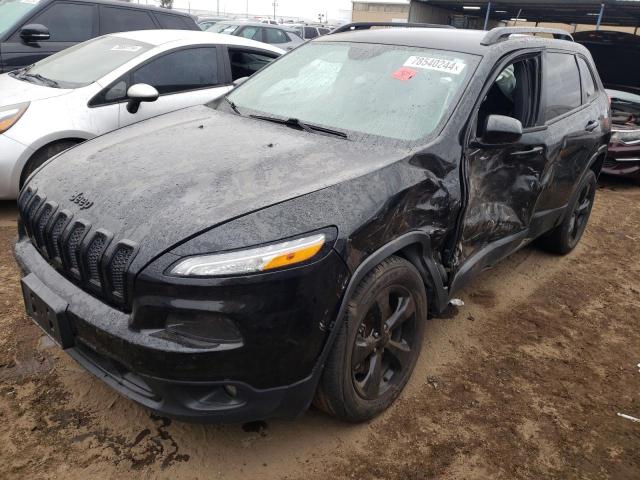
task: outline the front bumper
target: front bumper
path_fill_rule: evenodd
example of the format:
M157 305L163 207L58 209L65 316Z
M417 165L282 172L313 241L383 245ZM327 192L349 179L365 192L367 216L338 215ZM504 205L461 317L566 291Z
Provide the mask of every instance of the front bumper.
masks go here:
M636 156L622 157L616 157L609 155L603 164L602 173L609 175L626 177L640 179L640 152L635 152Z
M33 152L30 148L10 138L5 134L0 134L0 200L13 200L17 198L19 187L20 176L24 165Z
M206 300L197 298L206 290L192 287L181 293L175 286L168 287L173 296L163 300L162 295L143 295L151 309L136 305L132 314L111 307L73 284L51 267L27 239L17 242L15 252L18 262L25 273L33 274L44 287L68 304L66 313L73 335L73 345L66 350L76 361L122 394L159 413L188 421L211 422L229 422L248 421L273 417L294 418L306 410L312 400L318 376L318 363L328 338L327 326L337 314L348 275L342 260L333 251L319 262L287 272L282 276L273 272L271 279L260 284L247 283L246 277L240 286L225 285L209 288ZM137 315L144 311L145 322L149 322L150 312L160 316L163 309L172 308L185 311L202 310L203 305L218 314L222 312L233 317L242 332L243 345L234 347L192 348L152 334L158 330L134 328ZM236 297L235 308L226 296L231 294Z

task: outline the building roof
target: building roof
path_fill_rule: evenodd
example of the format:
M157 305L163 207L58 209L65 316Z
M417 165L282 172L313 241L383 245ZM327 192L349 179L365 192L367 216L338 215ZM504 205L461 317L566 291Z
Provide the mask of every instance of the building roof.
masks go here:
M520 18L532 22L596 24L602 4L604 6L604 13L602 19L602 25L640 26L640 1L630 0L492 0L490 18L494 20L508 20L518 17L518 12ZM488 0L412 0L412 2L423 3L436 7L446 8L460 14L475 14L485 18L488 4ZM462 7L479 7L479 10L469 10Z

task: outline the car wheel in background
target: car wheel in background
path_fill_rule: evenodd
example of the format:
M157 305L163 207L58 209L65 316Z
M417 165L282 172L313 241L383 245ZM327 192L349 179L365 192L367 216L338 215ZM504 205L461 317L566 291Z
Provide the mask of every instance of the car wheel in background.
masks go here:
M26 164L22 172L20 182L20 188L21 188L29 176L46 161L56 155L80 143L78 140L62 140L45 146L36 151Z
M546 250L555 253L563 255L568 253L576 247L580 240L586 228L593 205L597 186L597 180L594 172L589 170L578 187L577 194L568 208L563 222L548 233L539 239L540 246Z
M315 404L323 410L343 420L354 422L364 421L374 417L390 406L406 385L414 368L421 349L427 315L427 301L424 283L417 269L405 259L393 256L382 262L362 280L348 304L346 318L341 323L337 339L326 365L316 395Z

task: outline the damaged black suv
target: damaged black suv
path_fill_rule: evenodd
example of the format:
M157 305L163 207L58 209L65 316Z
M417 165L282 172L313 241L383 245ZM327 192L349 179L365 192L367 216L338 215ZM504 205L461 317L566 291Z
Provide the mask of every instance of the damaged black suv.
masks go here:
M21 220L16 256L25 274L22 283L27 312L74 359L124 395L165 415L196 421L244 421L274 417L295 418L312 403L345 420L362 422L387 408L406 385L421 349L427 316L442 313L461 286L479 272L533 240L562 255L574 249L587 224L610 134L609 102L588 51L560 31L499 28L489 32L426 28L344 32L315 39L274 62L216 103L167 114L86 142L52 159L32 175L18 198ZM527 35L550 32L555 38Z

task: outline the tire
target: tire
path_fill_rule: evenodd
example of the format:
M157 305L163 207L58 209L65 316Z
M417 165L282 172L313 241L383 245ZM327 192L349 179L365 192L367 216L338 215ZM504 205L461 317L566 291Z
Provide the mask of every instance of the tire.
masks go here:
M20 181L20 188L22 187L30 175L49 159L79 143L78 141L68 140L64 140L44 146L34 153L23 169Z
M597 181L595 173L590 170L584 177L577 190L577 194L567 209L565 217L562 223L539 239L539 245L544 249L552 253L563 255L567 254L573 250L579 242L586 228L593 205L597 186Z
M315 405L332 415L349 422L362 422L377 416L391 405L404 388L410 377L420 353L427 316L427 297L422 277L413 265L405 259L394 256L383 261L361 281L349 303L334 346L329 356L316 393Z

